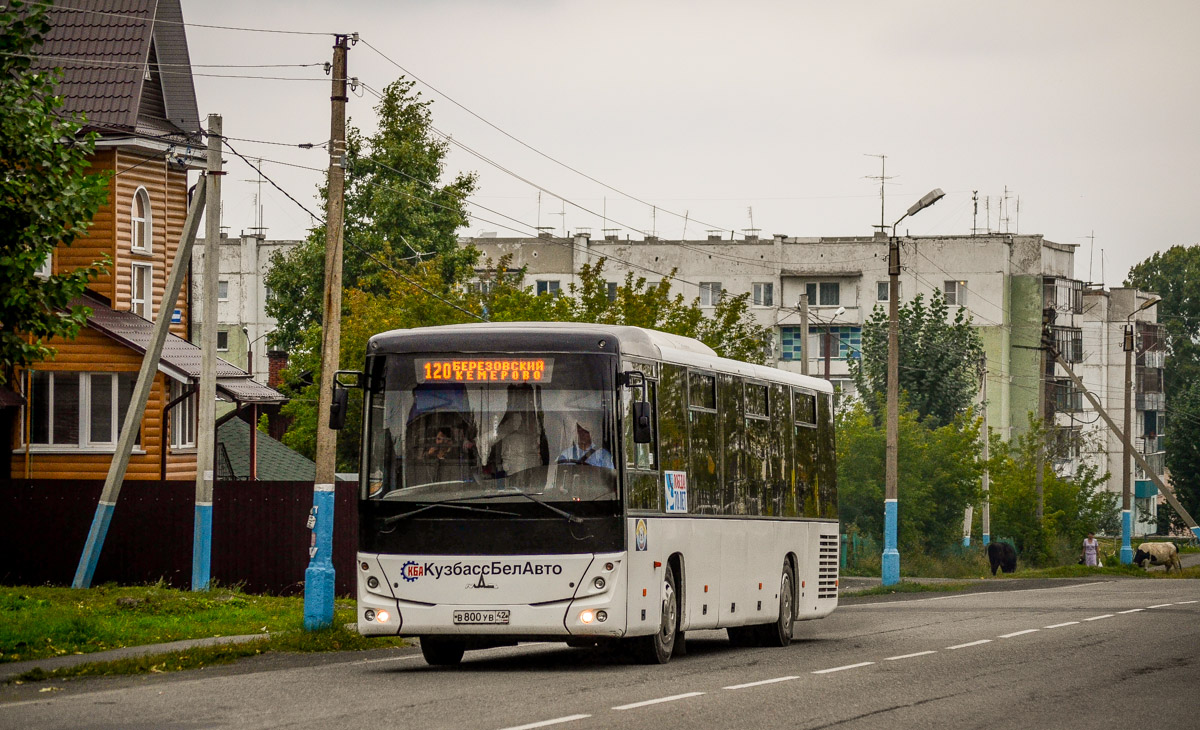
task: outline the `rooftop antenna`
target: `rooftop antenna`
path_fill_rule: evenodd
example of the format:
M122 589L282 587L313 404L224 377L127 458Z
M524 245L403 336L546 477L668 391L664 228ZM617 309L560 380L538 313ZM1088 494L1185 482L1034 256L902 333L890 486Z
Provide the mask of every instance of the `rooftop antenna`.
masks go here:
M565 230L565 201L561 201L562 203L562 210L557 213L552 213L549 215L558 215L562 216L561 222L562 230L562 235L565 239L566 235Z
M688 221L690 214L690 210L685 210L685 213L683 225L683 231L682 235L681 240L687 240L687 229Z
M1089 236L1085 236L1090 239L1089 254L1089 276L1088 274L1089 284L1095 283L1093 276L1094 241L1095 237L1093 228Z
M537 226L534 227L540 231L542 230L541 219L541 212L542 194L540 189L537 194Z
M657 207L655 204L652 208L652 224L650 234L651 237L657 237L656 220Z
M880 184L880 197L881 211L880 224L871 226L879 228L881 232L885 232L887 227L885 223L885 182L893 177L886 176L886 163L887 155L864 153L864 156L878 157L881 161L881 173L877 176L871 175L863 177L870 179L878 180Z
M263 179L261 169L263 160L258 157L256 167L257 179L243 179L244 182L257 182L257 191L254 197L255 211L255 226L250 229L257 233L261 234L266 230L263 224L262 185Z
M979 231L977 227L978 201L978 190L972 190L973 212L973 219L971 232L975 236Z

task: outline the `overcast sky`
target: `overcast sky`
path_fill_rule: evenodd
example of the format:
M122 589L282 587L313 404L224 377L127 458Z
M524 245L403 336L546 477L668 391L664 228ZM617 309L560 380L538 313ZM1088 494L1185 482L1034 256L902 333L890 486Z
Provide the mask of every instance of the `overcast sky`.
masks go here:
M975 228L1044 235L1055 242L1077 244L1076 277L1119 286L1131 266L1158 250L1200 242L1200 42L1200 3L1190 0L1137 3L1108 1L910 2L715 2L499 0L182 1L188 23L297 31L354 32L421 81L437 128L506 169L506 173L455 145L446 172L476 171L480 180L472 222L461 234L533 235L538 225L559 232L611 228L637 239L650 230L667 239L684 236L700 238L710 229L804 236L869 235L880 221L880 155L886 155L886 224L890 225L930 188L941 187L946 199L899 226L913 235L966 234ZM221 113L227 136L289 143L322 142L329 137L329 83L321 68L196 68L197 73L320 79L299 81L197 76L200 114ZM191 26L187 29L193 64L310 64L331 59L330 36L244 32ZM233 236L254 225L254 172L230 155L223 220ZM310 216L264 183L264 222L270 238L302 238ZM378 90L405 73L362 42L349 51L349 74ZM314 192L321 173L266 162L263 171L313 211L323 214ZM241 154L316 168L327 165L324 151L234 141ZM374 97L360 89L348 106L352 124L368 132L374 127ZM978 191L978 215L973 218L972 191Z

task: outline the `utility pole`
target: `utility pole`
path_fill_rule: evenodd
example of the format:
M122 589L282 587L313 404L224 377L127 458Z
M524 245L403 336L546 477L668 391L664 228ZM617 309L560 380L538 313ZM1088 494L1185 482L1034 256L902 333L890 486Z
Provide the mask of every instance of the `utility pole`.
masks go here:
M201 371L198 391L199 415L197 441L192 574L192 591L206 591L210 585L213 492L216 439L215 415L219 263L221 204L222 150L223 119L220 115L209 114L208 121L206 228L202 285L201 354Z
M1035 460L1035 469L1036 517L1039 527L1043 524L1044 510L1044 463L1047 440L1051 432L1052 422L1048 417L1048 401L1046 397L1047 377L1048 366L1052 368L1053 360L1049 359L1047 353L1054 348L1054 339L1051 327L1055 319L1056 313L1052 307L1043 308L1043 327L1042 346L1038 352L1039 372L1037 382L1038 412L1042 425L1042 435L1038 442Z
M1130 449L1123 447L1122 460L1122 546L1120 552L1120 564L1132 564L1133 551L1131 545L1132 522L1131 477L1131 464ZM1123 347L1125 354L1124 403L1124 432L1127 436L1131 431L1132 358L1134 347L1134 325L1127 323L1123 333Z
M326 245L324 276L322 365L317 416L316 475L310 523L313 534L310 549L310 562L305 574L304 626L306 630L315 630L332 626L335 582L332 554L336 472L336 431L330 428L327 419L331 408L333 386L339 364L343 242L344 186L346 151L347 54L350 36L336 35L333 50L332 76L330 157L327 188Z
M206 186L202 184L197 187L189 208L171 272L168 278L150 341L147 346L119 434L118 441L72 585L75 589L90 587L112 517L153 382L170 325L170 313L174 311L180 289L185 278L206 197Z
M988 423L987 378L987 363L986 354L982 357L981 366L982 411L983 459L984 465L982 479L983 505L981 519L981 535L982 543L985 548L990 544L990 476L988 467L990 434Z
M807 292L800 294L800 300L799 304L801 321L802 345L801 373L805 375L809 375L809 357L810 353L809 336L809 305Z
M899 582L898 523L898 391L898 359L899 355L898 334L899 327L898 300L900 265L900 245L893 225L892 234L889 240L889 317L886 410L885 483L885 515L884 550L882 555L881 578L882 585L892 585Z

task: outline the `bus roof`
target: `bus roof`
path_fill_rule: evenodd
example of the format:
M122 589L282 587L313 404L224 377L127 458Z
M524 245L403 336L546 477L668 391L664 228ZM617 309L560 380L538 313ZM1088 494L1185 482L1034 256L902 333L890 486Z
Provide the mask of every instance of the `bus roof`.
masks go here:
M509 335L536 332L544 337L560 335L566 338L588 335L608 336L616 339L623 355L650 359L793 385L821 392L832 393L832 386L828 381L767 366L748 363L718 356L714 350L696 339L645 328L623 325L559 322L484 322L392 330L372 336L368 343L368 352L380 353L413 351L413 345L427 341L433 350L456 350L468 344L475 350L488 336Z

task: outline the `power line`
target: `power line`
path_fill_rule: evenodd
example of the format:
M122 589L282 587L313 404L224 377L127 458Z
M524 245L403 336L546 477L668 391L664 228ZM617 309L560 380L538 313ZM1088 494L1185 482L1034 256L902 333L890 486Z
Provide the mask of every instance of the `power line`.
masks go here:
M349 35L344 33L284 30L280 29L239 27L184 22L168 20L136 14L111 12L65 6L50 2L31 0L29 4L53 9L57 11L83 13L102 16L120 18L142 23L175 25L189 27L249 32L319 36L326 36Z

